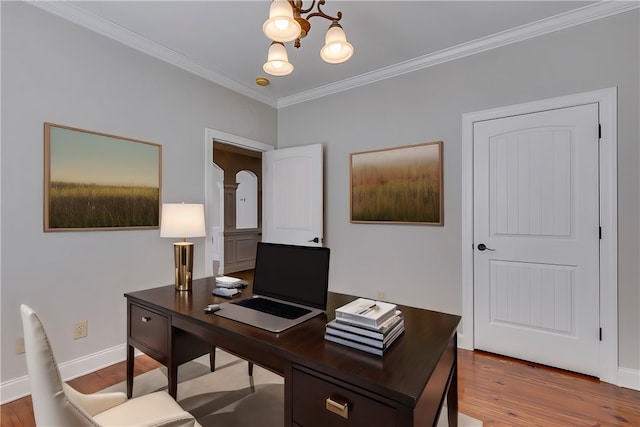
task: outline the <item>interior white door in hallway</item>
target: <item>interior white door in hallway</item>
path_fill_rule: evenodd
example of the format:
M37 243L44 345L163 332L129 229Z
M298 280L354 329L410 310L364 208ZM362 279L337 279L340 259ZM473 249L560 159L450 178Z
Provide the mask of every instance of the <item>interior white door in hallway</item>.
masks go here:
M599 262L599 197L598 156L599 150L598 103L584 105L477 122L473 128L473 230L474 332L475 348L591 375L598 375L600 357Z
M311 246L323 246L323 149L321 143L311 145L279 149L263 153L263 220L262 241L267 242Z

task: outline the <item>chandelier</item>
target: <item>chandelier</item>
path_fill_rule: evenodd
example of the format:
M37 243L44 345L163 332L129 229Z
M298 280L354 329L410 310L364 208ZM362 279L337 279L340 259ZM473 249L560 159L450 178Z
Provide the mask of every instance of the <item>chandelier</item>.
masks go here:
M269 18L263 23L263 32L272 42L268 52L267 62L263 66L263 70L270 75L279 76L284 76L289 74L293 71L294 67L289 61L284 43L295 40L295 47L300 48L300 40L307 35L311 27L309 19L313 17L322 17L332 22L325 36L325 44L320 51L321 58L327 63L336 64L347 61L353 54L353 46L346 41L346 36L339 22L342 17L342 13L338 12L336 17L328 15L321 10L321 6L325 4L325 0L319 0L317 4L317 11L312 12L317 0L313 0L311 6L305 9L302 4L304 0L273 0L270 7Z

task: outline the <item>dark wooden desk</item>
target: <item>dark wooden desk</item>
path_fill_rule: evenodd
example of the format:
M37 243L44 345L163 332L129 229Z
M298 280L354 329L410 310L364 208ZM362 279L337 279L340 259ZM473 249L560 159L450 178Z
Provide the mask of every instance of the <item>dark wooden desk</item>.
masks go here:
M285 383L285 426L435 426L446 396L450 427L457 426L457 329L460 316L401 306L405 322L405 332L382 357L372 355L324 340L325 324L334 318L335 309L357 297L329 292L327 313L281 333L276 334L214 315L204 314L203 309L208 304L229 301L210 294L215 286L214 278L194 279L192 292L176 292L173 285L125 294L128 314L127 393L131 395L133 380L134 346L167 366L169 373L169 393L176 397L178 365L208 352L213 344L281 375ZM324 409L328 398L336 402L347 403L348 419ZM243 291L242 297L252 294L250 288Z

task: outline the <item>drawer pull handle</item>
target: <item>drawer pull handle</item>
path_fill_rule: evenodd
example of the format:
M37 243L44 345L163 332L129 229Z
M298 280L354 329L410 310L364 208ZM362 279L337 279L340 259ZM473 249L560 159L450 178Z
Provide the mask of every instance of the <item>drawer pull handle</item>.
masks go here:
M326 408L327 410L336 414L348 420L348 402L342 403L337 402L331 398L326 398Z
M142 322L145 323L149 322L151 319L151 317L147 316L143 316L141 319Z

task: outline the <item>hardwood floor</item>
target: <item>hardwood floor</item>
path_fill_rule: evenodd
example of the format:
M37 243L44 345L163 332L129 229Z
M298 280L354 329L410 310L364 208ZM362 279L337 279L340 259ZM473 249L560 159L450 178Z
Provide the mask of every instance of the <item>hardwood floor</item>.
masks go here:
M618 426L640 426L640 392L611 385L589 377L504 357L476 351L459 350L459 408L461 412L481 420L484 426L542 426L546 427L591 426L613 427Z
M640 427L640 392L631 390L600 382L593 378L481 352L459 350L459 409L466 414L483 421L484 427L503 426L541 426L546 427L593 426L612 427L617 426ZM92 393L125 380L126 362L116 364L70 381L70 385L83 393ZM35 427L30 396L1 405L0 421L2 427ZM158 367L158 363L146 356L138 356L135 365L136 375Z

